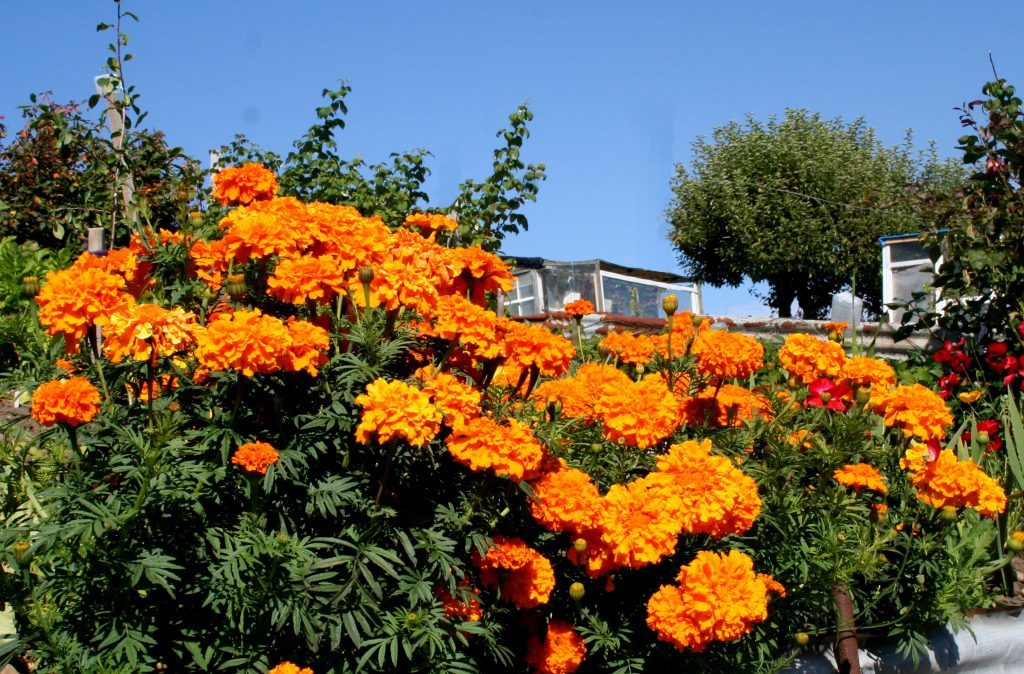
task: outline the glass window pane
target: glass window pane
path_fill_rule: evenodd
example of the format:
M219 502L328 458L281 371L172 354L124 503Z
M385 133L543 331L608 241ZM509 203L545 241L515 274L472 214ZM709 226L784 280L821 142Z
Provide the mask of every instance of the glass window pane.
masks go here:
M545 267L539 270L545 303L545 311L562 311L567 303L580 299L585 299L596 304L594 281L596 271L593 265L561 265Z
M933 270L929 267L909 267L901 269L894 269L892 273L893 301L897 303L912 303L914 293L924 292L928 293L926 301L928 305L932 305L934 301L931 291L931 286L934 277ZM893 323L900 323L904 310L893 311Z
M607 277L603 277L603 288L605 305L604 310L613 313L646 317L659 317L661 310L661 297L664 292L662 288L637 282Z
M905 262L913 260L925 260L929 259L928 250L922 242L916 241L891 244L891 259L893 263Z

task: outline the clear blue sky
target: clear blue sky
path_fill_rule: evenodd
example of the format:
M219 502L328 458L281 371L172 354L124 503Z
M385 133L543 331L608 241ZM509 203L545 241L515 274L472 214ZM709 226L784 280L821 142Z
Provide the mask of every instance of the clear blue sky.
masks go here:
M449 202L462 178L486 176L497 131L517 104L527 100L536 116L524 158L548 165L549 177L528 212L531 230L506 243L506 253L563 259L603 258L627 265L676 271L664 216L674 164L688 161L691 140L749 112L761 118L795 106L849 119L862 116L892 145L912 128L919 143L936 140L942 153L951 155L960 130L953 107L978 96L981 84L990 78L989 50L1002 76L1024 87L1024 54L1017 29L1024 24L1024 2L1007 2L983 9L961 1L845 2L798 1L700 2L515 1L321 2L272 0L147 2L124 0L142 21L126 25L135 59L127 65L126 78L138 87L149 123L198 158L241 131L260 144L282 152L309 125L321 90L342 78L351 81L349 125L340 138L343 153L379 162L392 151L423 147L435 154L429 191L435 205ZM57 100L87 99L104 59L109 33L95 33L94 26L114 16L113 0L6 0L0 8L5 33L0 45L0 113L17 129L17 109L32 91L52 90ZM715 314L767 313L744 291L705 289L705 309Z

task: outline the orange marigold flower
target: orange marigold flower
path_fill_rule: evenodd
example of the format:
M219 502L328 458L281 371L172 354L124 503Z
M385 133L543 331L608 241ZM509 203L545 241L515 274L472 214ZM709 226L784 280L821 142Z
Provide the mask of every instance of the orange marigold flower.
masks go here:
M78 342L86 335L92 324L105 325L111 313L134 302L133 298L125 292L124 278L99 269L89 269L81 270L69 269L48 274L45 285L35 299L40 308L39 320L49 335L63 335L71 352L78 352Z
M382 306L388 310L395 310L403 306L413 310L426 317L432 316L438 301L438 293L435 279L423 274L415 267L398 260L387 260L374 269L374 276L370 284L370 306ZM361 284L356 277L350 283L349 292L359 306L363 306L367 300Z
M302 304L309 300L318 300L324 304L343 292L347 286L345 272L351 270L351 266L336 256L322 256L300 255L282 259L267 281L267 291L269 295L282 301L294 304Z
M480 570L481 583L487 588L499 588L503 599L523 609L533 608L548 602L555 585L555 576L550 561L518 538L499 536L494 536L492 546L483 557L474 553L474 561Z
M74 427L92 420L99 413L100 393L85 377L72 377L67 379L55 380L41 384L33 394L31 416L43 426L52 426L59 423Z
M647 623L660 640L673 644L681 650L689 649L698 653L702 652L713 642L738 640L767 618L768 593L784 593L784 588L768 575L754 573L752 559L740 551L732 550L725 554L700 550L692 562L679 570L678 586L664 585L649 599Z
M355 402L363 408L362 418L354 436L359 443L366 444L373 440L383 445L392 441L403 440L414 447L422 447L431 441L440 430L441 414L431 402L429 395L401 381L388 382L382 378L368 384L366 392L355 398Z
M657 473L651 476L658 481L668 477L670 488L681 501L677 504L683 531L692 534L705 534L718 538L731 534L742 534L749 530L760 512L762 504L755 481L740 470L727 458L711 454L712 442L706 439L699 442L692 440L672 445L667 454L657 459Z
M157 357L168 357L191 348L196 342L197 327L194 315L178 307L167 309L154 304L137 304L124 307L112 313L104 333L103 350L115 364L126 358L145 362Z
M415 213L407 215L403 223L405 226L418 228L426 233L432 233L440 230L453 231L459 226L457 221L443 214L429 213Z
M276 196L278 189L277 177L274 173L260 164L256 163L247 163L239 167L231 167L223 169L213 177L214 190L213 195L223 206L238 204L246 205L252 202L271 199Z
M202 330L197 333L196 357L202 367L214 371L234 369L249 377L257 373L272 373L280 370L293 371L304 369L315 375L317 366L327 358L319 349L326 349L328 344L326 331L307 322L290 319L287 325L275 317L264 315L257 309L220 313Z
M544 402L556 400L562 404L562 416L592 420L596 417L595 406L607 386L616 391L632 386L632 381L624 372L610 365L598 363L587 363L580 366L574 376L558 379L553 379L543 382L535 389L533 397Z
M480 602L476 597L478 589L471 587L468 579L465 579L458 584L458 598L452 596L447 588L439 588L435 594L442 603L446 618L450 620L458 620L474 622L482 619L483 612Z
M228 214L220 223L220 227L225 232L217 251L225 255L227 259L242 264L254 259L260 259L275 255L293 257L301 254L313 245L313 232L309 225L306 205L293 198L288 197L259 202L238 208Z
M945 438L948 428L953 422L952 414L943 399L933 391L919 384L914 384L909 386L902 385L890 390L872 389L869 404L876 413L883 415L886 426L900 429L905 436L918 438L924 441Z
M519 481L538 468L543 458L543 449L530 431L529 427L514 419L507 419L505 424L498 424L486 416L468 420L462 427L454 429L447 441L447 448L456 460L474 470L492 470L497 474Z
M845 465L834 471L833 476L836 481L845 486L850 487L856 490L867 489L875 491L881 494L885 494L889 491L880 472L871 465L863 463Z
M449 250L455 269L452 292L463 295L470 294L472 301L479 305L483 305L486 292L509 291L515 287L515 279L507 263L499 257L478 247L461 247Z
M609 332L599 344L599 348L611 354L623 363L638 365L646 365L650 360L658 344L651 336L643 334L634 334L626 332Z
M276 449L267 442L251 442L239 446L232 456L231 462L242 467L245 471L265 475L269 466L278 462L279 455Z
M540 477L531 483L533 490L533 498L530 504L532 514L536 521L551 531L558 532L568 531L578 533L595 528L602 503L598 490L587 473L567 466L564 460L558 459L557 468L543 473Z
M498 316L492 312L477 306L461 295L448 295L439 298L432 324L425 324L420 328L424 335L458 343L468 348L475 356L485 359L497 358L502 352L502 346L497 334Z
M764 348L760 342L754 338L746 335L718 330L710 330L701 333L693 341L691 352L695 357L698 370L705 375L718 379L745 378L760 369L763 365Z
M910 482L918 491L918 499L937 508L948 506L973 508L983 515L993 517L1005 511L1007 498L1002 487L971 460L960 461L953 452L947 449L941 451L936 459L929 463L924 460L928 450L923 444L907 450L907 460L901 460L901 465L911 469Z
M614 484L604 496L598 523L602 541L609 550L616 566L636 568L655 563L674 553L683 526L680 516L682 503L676 490L664 480L642 478L624 485Z
M314 674L313 670L309 668L300 668L299 666L288 661L285 661L275 667L268 672L268 674Z
M887 388L892 388L896 383L895 371L885 360L863 356L857 356L847 359L843 364L839 377L841 381L851 386Z
M579 667L586 655L586 648L583 640L574 630L571 624L561 620L553 620L548 624L546 636L543 642L532 637L527 644L526 662L533 667L536 674L573 674Z
M422 391L430 397L433 404L441 413L445 424L450 428L460 428L470 420L479 417L481 413L480 405L482 398L481 393L458 377L446 372L429 373L433 369L429 366L416 371L416 375L423 383Z
M761 395L742 387L730 384L723 384L716 392L714 388L705 389L695 396L683 400L681 405L682 419L689 424L708 424L718 426L740 426L746 422L756 418L761 418L769 421L773 419L770 403Z
M120 248L99 255L89 252L82 253L76 260L69 269L73 269L80 272L89 269L98 269L124 278L127 292L134 297L138 298L151 281L148 275L152 268L152 263L140 261L135 251L131 248Z
M847 322L836 321L834 322L827 322L822 326L825 331L831 338L836 336L841 337L850 326Z
M525 324L507 319L500 319L498 325L499 332L503 337L503 351L506 356L506 362L523 368L536 367L539 374L546 376L559 376L567 372L576 353L573 344L560 334L553 334L542 326Z
M326 352L330 345L329 333L323 328L309 322L290 317L285 324L288 332L289 342L288 350L283 354L281 369L296 372L304 370L312 376L317 376L318 368L328 360Z
M800 379L806 384L822 377L832 379L838 378L846 358L843 348L836 343L819 339L810 335L796 333L787 335L783 346L779 352L779 361L789 374Z
M680 421L678 403L664 381L658 378L645 378L639 382L623 388L604 388L595 406L595 411L603 421L606 439L616 442L622 442L631 447L648 448L665 439L678 428Z
M595 306L588 300L584 299L580 299L575 301L567 303L564 309L566 313L575 318L580 318L595 312Z
M76 368L73 362L64 358L57 358L54 364L56 369L64 370L68 374L72 374L75 372Z

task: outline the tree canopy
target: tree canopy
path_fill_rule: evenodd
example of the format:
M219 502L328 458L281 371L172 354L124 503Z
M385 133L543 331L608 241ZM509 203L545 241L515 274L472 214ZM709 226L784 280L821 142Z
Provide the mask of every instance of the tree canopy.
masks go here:
M913 204L912 193L921 182L956 180L957 170L936 160L934 152L917 154L912 148L909 135L902 145L887 148L861 118L848 124L841 119L828 120L805 110L789 109L782 120L772 115L765 124L748 115L743 124L735 121L714 130L710 140L700 136L693 144L690 168L678 164L672 186L674 197L667 214L671 227L671 238L684 268L694 279L717 287L740 285L744 278L768 282L768 293L761 297L782 317L788 317L795 298L805 318L819 318L826 315L832 295L848 287L855 276L857 291L874 311L880 308L881 268L878 236L924 230Z

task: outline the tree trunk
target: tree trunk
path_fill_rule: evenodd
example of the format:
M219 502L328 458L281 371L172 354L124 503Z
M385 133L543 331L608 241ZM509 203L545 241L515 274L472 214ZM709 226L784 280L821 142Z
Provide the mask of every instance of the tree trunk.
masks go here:
M861 669L859 663L859 655L853 610L851 597L845 585L838 582L833 588L833 598L837 612L837 639L835 651L836 662L839 674L861 674Z
M792 317L792 303L796 296L791 280L784 277L777 277L769 280L769 284L771 289L771 301L770 306L778 312L779 318L788 318Z

